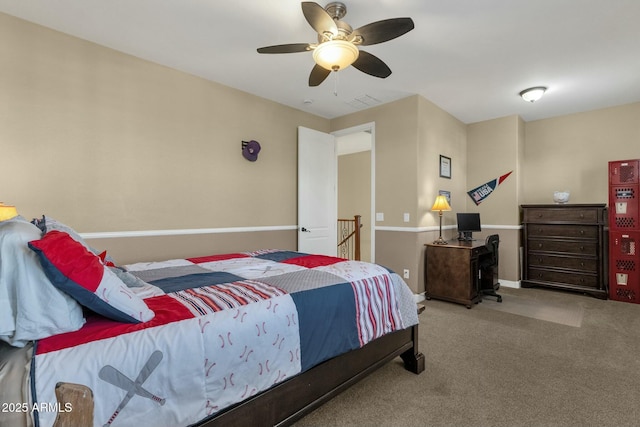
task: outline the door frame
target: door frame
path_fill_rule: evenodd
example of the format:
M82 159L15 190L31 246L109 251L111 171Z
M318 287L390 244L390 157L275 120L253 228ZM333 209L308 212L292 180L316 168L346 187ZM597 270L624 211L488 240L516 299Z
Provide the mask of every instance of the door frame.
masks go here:
M369 122L364 124L359 125L331 132L332 135L336 137L344 136L350 134L360 132L368 132L371 136L371 151L370 155L371 167L371 180L370 178L371 186L371 197L370 216L372 223L370 229L371 234L370 238L371 242L371 262L375 263L375 205L376 207L375 198L375 122ZM340 179L338 175L338 180Z

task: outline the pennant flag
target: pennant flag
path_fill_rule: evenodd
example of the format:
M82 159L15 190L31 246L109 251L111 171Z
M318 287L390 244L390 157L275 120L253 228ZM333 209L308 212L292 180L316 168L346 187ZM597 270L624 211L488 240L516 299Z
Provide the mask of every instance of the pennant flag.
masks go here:
M512 172L512 171L508 173L490 181L472 190L468 191L468 194L472 199L477 206L494 191Z

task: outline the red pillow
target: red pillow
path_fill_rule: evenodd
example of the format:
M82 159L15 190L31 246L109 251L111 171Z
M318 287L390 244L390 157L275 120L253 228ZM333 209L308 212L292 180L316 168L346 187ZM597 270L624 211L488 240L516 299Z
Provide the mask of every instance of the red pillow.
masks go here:
M70 295L82 305L104 316L117 321L132 323L146 322L154 318L154 313L147 306L145 302L131 291L112 271L104 265L100 258L88 250L65 232L55 230L47 233L42 239L29 242L29 247L36 252L47 276L54 286Z

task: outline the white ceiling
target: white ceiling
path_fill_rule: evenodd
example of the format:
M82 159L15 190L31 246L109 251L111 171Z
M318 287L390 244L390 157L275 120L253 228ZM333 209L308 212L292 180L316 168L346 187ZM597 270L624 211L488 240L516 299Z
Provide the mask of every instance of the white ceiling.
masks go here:
M344 0L348 10L344 20L356 28L374 21L397 17L412 17L416 29L398 38L385 43L362 48L386 62L394 73L386 79L371 77L351 67L331 76L318 87L311 88L306 84L314 62L309 52L278 55L260 55L255 48L276 44L316 42L316 34L303 17L299 0L0 0L0 11L145 59L328 118L336 117L414 94L420 94L465 123L469 123L516 114L528 121L640 101L640 0ZM547 94L535 104L527 103L517 96L522 89L538 85L548 86Z

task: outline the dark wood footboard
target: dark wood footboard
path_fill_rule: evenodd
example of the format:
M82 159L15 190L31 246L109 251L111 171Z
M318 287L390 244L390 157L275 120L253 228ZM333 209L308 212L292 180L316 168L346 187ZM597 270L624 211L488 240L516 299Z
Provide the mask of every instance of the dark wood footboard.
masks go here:
M401 356L407 369L417 374L421 373L425 368L425 358L418 348L418 324L413 327L386 335L358 349L326 361L319 365L270 389L219 413L214 417L197 424L198 427L231 426L287 426L306 415L344 390L396 357Z

